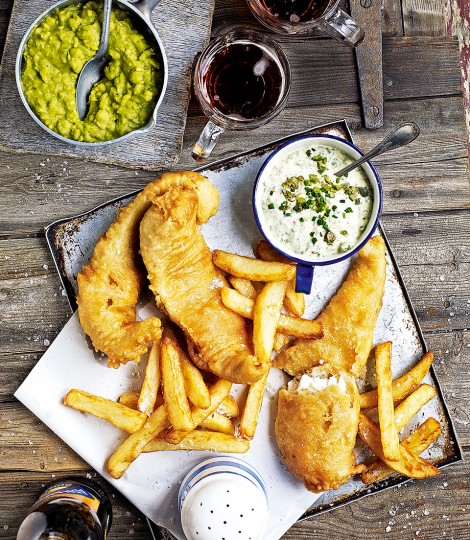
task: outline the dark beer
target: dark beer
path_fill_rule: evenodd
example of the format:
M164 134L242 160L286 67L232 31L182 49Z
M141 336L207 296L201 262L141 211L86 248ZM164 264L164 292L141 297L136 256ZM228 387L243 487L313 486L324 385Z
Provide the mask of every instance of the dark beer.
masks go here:
M280 19L294 23L303 22L307 22L315 19L322 15L329 3L329 0L261 0L262 5L273 15Z
M52 483L43 490L20 527L16 540L104 540L111 524L112 516L112 510L110 501L107 495L101 487L93 481L80 477L69 477Z
M224 115L234 119L253 120L267 115L274 109L280 100L283 87L283 78L281 69L277 60L260 45L240 42L228 45L217 52L212 59L204 76L204 90L212 107Z

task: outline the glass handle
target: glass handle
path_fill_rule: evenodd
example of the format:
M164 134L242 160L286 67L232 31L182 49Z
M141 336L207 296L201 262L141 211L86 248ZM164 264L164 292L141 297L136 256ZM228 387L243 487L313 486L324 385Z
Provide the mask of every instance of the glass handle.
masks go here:
M219 138L225 130L211 121L209 121L206 125L192 151L192 158L200 162L205 160L210 155L217 143Z
M359 45L364 38L364 31L350 15L339 9L335 13L323 22L320 28L322 30L330 36L340 42L351 47L355 47Z

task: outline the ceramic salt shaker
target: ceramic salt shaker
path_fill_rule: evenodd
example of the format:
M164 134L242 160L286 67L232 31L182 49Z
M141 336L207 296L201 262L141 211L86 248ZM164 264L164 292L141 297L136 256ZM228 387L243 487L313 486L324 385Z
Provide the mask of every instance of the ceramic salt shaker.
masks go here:
M259 473L245 461L231 456L220 456L203 461L193 468L184 479L179 490L178 502L183 530L188 540L262 540L267 526L268 518L268 505L266 487Z

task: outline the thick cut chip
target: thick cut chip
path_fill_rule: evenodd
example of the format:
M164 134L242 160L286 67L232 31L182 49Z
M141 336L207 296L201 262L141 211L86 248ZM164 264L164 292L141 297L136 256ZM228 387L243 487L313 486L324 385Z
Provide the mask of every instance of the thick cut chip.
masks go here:
M255 300L258 294L256 289L250 280L239 278L233 276L229 276L229 281L233 288L241 294L253 300Z
M302 317L305 310L305 295L302 293L297 293L295 290L295 279L288 284L284 303L287 309L294 315L298 317ZM264 240L260 240L256 245L255 250L255 255L260 259L273 262L280 262L288 264L294 264L293 262L276 251L269 243Z
M143 383L138 400L138 409L149 417L154 410L160 385L160 343L156 341L153 343L149 353Z
M200 423L199 427L210 431L214 431L228 434L229 435L234 435L234 426L231 419L215 411L213 413Z
M129 436L115 451L108 460L107 467L108 473L115 479L121 478L133 461L141 454L148 442L157 436L169 426L169 420L165 405L162 406L155 410L145 423L143 427Z
M275 336L278 325L286 289L288 285L286 281L275 282L267 283L257 297L255 301L253 313L253 340L255 353L258 359L263 363L270 363L274 345Z
M162 439L156 438L150 441L143 450L146 452L183 450L194 451L210 451L226 453L244 453L248 451L249 447L249 442L224 433L208 431L194 430L178 443L174 444L169 443Z
M146 415L139 411L134 410L114 401L102 397L96 396L80 390L74 389L68 393L64 399L64 404L70 407L92 415L105 420L117 427L131 433L141 428L144 424L146 420Z
M418 427L412 434L402 441L402 446L409 451L417 455L425 451L440 435L442 431L442 426L438 421L431 417ZM389 467L379 459L366 466L368 467L361 475L362 481L367 484L376 482L388 477L395 471Z
M219 250L214 250L213 255L213 261L216 266L236 277L242 278L254 281L270 282L271 281L283 281L293 279L296 273L296 267L290 264L274 262L269 262L234 254Z
M274 349L278 354L282 348L288 344L289 340L287 336L278 332L277 332L275 336L274 343Z
M435 466L411 452L400 444L400 460L395 462L389 461L385 458L382 447L380 432L379 428L365 415L360 414L359 427L358 434L361 439L374 453L380 459L395 471L412 478L424 478L437 475L441 472Z
M433 361L434 357L433 352L428 352L423 357L413 368L397 379L393 381L392 387L393 391L393 397L395 404L403 399L411 392L416 389L428 372ZM376 389L363 393L360 397L361 409L368 408L372 408L377 406L377 390Z
M232 396L228 395L222 402L217 409L217 412L230 418L238 418L239 414L239 407L237 402Z
M260 380L250 386L248 393L247 398L238 429L240 437L249 440L253 438L255 434L261 407L269 373L267 373Z
M117 402L129 408L137 410L138 408L138 402L140 393L136 391L130 391L124 393L120 395Z
M171 424L176 430L191 430L195 427L193 423L190 408L186 394L180 358L177 348L172 340L168 337L164 337L161 346L161 366L163 386L164 398Z
M320 339L323 335L322 324L317 320L311 320L289 316L281 313L278 324L277 331L284 334L299 338L310 339ZM223 286L221 294L224 305L239 314L247 318L253 319L254 309L254 301L248 298L237 291Z
M423 384L398 405L395 409L395 427L398 432L405 427L415 415L419 412L422 407L434 397L435 397L437 393L436 389L427 384Z
M175 344L179 354L183 373L185 390L188 398L194 406L204 409L210 406L211 400L209 391L204 381L202 374L189 358L187 354L176 344Z
M138 410L138 401L140 393L136 391L129 391L119 396L118 401L121 404L132 409ZM157 396L154 407L154 410L164 404L164 400L163 396L160 392Z
M386 342L378 345L375 350L376 371L378 387L378 413L380 428L382 446L385 457L389 461L400 461L400 443L395 425L394 408L392 389L391 352L392 342Z
M231 387L231 382L222 379L220 379L213 384L209 390L211 397L211 405L206 409L201 409L194 407L191 409L192 419L195 427L200 425L204 420L214 412L229 394ZM165 441L172 444L176 444L186 437L192 430L177 430L173 428L165 436Z

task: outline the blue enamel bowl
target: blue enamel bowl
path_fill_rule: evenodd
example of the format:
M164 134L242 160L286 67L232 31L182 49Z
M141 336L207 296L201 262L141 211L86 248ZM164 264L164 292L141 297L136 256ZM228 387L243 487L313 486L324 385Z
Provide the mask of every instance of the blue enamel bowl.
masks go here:
M363 156L363 152L353 144L341 138L330 135L306 135L293 138L282 145L270 154L261 167L255 181L253 193L253 206L255 219L261 233L267 241L278 252L297 263L296 291L310 294L312 284L314 267L319 266L334 264L349 258L362 248L374 233L378 225L383 199L382 187L379 175L374 166L369 161L361 165L367 177L373 193L373 205L369 221L358 241L348 251L325 257L314 256L305 258L297 254L279 240L269 229L266 223L262 209L263 195L263 187L265 180L270 174L273 168L283 161L287 155L297 150L310 147L314 144L333 147L341 151L354 160Z

